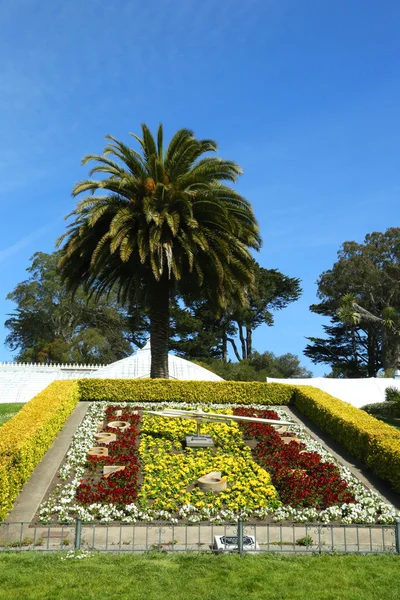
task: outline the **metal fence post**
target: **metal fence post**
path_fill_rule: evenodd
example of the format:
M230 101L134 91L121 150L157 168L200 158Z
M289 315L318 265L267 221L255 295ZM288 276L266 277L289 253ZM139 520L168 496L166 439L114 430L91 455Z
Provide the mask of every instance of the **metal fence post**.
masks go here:
M396 517L394 520L395 524L395 543L396 551L399 555L400 553L400 518Z
M238 551L240 555L243 554L244 550L243 537L243 520L240 516L238 519L237 526L237 541Z
M80 550L81 544L81 538L82 522L80 518L78 518L80 517L76 518L75 527L75 535L74 546L75 550Z

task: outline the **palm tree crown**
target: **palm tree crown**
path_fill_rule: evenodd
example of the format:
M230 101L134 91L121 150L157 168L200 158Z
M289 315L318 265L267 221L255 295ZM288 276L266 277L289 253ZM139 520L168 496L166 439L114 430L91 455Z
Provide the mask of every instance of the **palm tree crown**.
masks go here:
M64 242L59 267L64 280L73 291L83 284L96 294L104 294L117 287L121 301L127 304L143 299L149 308L152 357L152 377L168 377L168 357L169 300L173 292L211 298L221 307L232 297L244 302L245 290L252 284L253 272L250 248L258 249L261 243L257 223L249 202L222 181L235 182L242 172L236 163L213 156L203 156L218 149L213 140L197 140L191 130L181 129L173 137L165 151L163 147L163 130L160 124L155 140L146 125L142 125L142 138L132 134L142 149L138 152L110 136L102 155L86 155L83 164L94 161L96 165L90 170L90 177L97 173L104 175L103 179L89 179L76 183L72 196L90 193L79 201L71 215L74 219L58 242Z

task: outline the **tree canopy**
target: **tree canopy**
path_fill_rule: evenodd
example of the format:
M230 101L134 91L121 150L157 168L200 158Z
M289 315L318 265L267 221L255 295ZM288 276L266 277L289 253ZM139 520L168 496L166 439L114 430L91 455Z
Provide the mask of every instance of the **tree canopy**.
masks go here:
M313 312L330 317L330 324L324 326L326 338L308 338L310 342L304 352L315 364L320 363L331 365L333 376L354 377L376 376L379 370L393 367L398 355L399 337L396 332L385 329L384 324L389 308L392 314L398 315L400 310L400 228L390 228L385 232L376 232L366 235L364 243L344 242L338 253L338 259L331 269L322 273L318 281L318 296L321 302L310 307ZM343 299L350 295L359 308L377 318L373 319L362 318L350 320L344 318L340 311L343 306Z
M259 352L253 352L250 358L236 362L228 362L224 363L220 360L212 359L201 361L194 361L198 364L212 371L224 379L228 380L245 381L265 381L266 377L279 378L304 378L311 377L312 373L301 365L298 356L288 353L278 356L271 352L257 353Z
M172 312L174 327L172 334L171 347L186 358L220 358L226 363L228 359L228 343L232 349L238 361L249 358L253 352L252 335L254 330L264 324L271 327L274 323L273 311L281 310L301 296L300 280L286 276L276 269L265 269L254 260L255 283L246 295L247 302L246 307L231 301L227 309L216 313L211 303L207 299L200 302L189 302L185 308L176 305ZM178 332L178 337L174 340L174 330Z
M77 183L72 191L75 197L85 194L71 214L73 221L60 241L63 245L59 265L63 279L74 292L83 282L91 294L99 297L113 290L117 290L119 300L127 307L141 301L148 309L151 339L151 377L168 377L169 312L170 301L176 294L200 300L206 298L217 308L224 309L232 299L242 304L246 303L246 292L254 283L253 263L249 249L258 249L261 243L258 227L250 203L225 182L234 183L242 171L235 162L208 155L217 151L217 144L212 140L197 140L191 130L181 129L174 136L165 150L163 143L163 129L160 125L155 138L146 125L142 125L142 137L132 134L139 146L139 152L110 136L103 154L89 154L83 160L83 164L95 162L89 176L100 174L102 178L85 180Z
M290 303L300 298L301 294L300 280L296 278L291 278L274 269L265 269L254 260L255 283L247 295L248 304L243 307L235 305L228 314L229 321L235 323L239 335L241 355L235 350L236 358L247 359L252 355L252 337L253 331L263 324L273 326L274 318L272 311L282 310Z
M117 301L114 293L105 300L95 301L89 300L82 290L73 299L61 280L57 267L59 253L48 254L37 252L32 258L28 270L29 278L19 284L6 298L16 303L16 308L4 324L9 331L5 343L13 350L18 350L17 360L24 362L67 362L99 364L113 362L131 354L134 338L129 316ZM140 328L137 328L136 342L142 343Z
M82 288L73 296L61 278L57 268L60 251L51 254L37 253L33 256L28 270L29 278L18 285L7 297L16 303L16 308L6 321L8 330L7 343L11 349L19 351L15 359L25 362L50 362L109 363L132 354L133 346L142 347L149 336L150 328L148 313L145 306L136 304L127 310L118 303L115 291L99 300L90 299ZM237 347L238 325L233 319L233 313L223 312L218 316L209 300L193 301L187 306L173 297L170 307L170 349L188 360L216 360L228 363L227 344ZM231 362L226 371L226 375L263 379L265 369L269 376L290 377L289 371L276 370L271 364L259 366L258 358L251 366L238 355L241 365ZM275 306L282 307L288 297L278 298L281 288L274 285L275 278L289 279L275 270L267 270L257 266L257 270L272 275L273 279L269 294L264 294L264 311ZM273 324L273 312L265 320L269 327ZM254 350L251 356L271 357L271 353L258 354ZM294 290L298 289L298 280L294 280ZM253 304L261 305L261 301L253 300Z

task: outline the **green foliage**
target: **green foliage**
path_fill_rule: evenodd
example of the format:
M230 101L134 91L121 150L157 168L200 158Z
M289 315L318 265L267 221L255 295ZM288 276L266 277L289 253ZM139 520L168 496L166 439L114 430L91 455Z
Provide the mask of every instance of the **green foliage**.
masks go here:
M90 300L84 290L79 290L74 297L68 291L57 270L60 251L51 254L37 253L31 258L31 265L28 269L29 279L20 283L7 297L18 305L5 324L8 329L7 344L14 350L19 350L16 360L23 362L43 362L110 363L128 356L132 351L131 342L141 347L149 333L148 310L142 305L131 305L126 312L117 301L115 292L100 301ZM227 358L227 342L231 343L239 357L234 338L243 325L233 319L245 314L238 306L235 314L226 311L218 316L214 305L208 300L195 301L188 299L188 305L184 307L182 301L172 298L170 308L170 350L187 359ZM262 279L250 298L251 304L247 310L246 352L242 348L244 355L251 346L251 330L264 322L271 325L273 321L271 310L281 309L299 294L298 281L289 278L274 270L263 269L255 262L257 277ZM248 380L266 380L261 377L248 376ZM231 310L235 307L232 301Z
M22 362L49 362L104 363L114 362L131 354L132 326L131 320L116 299L115 294L110 294L108 298L97 301L90 300L82 290L73 298L61 281L57 268L60 252L55 252L51 254L35 253L28 268L29 278L18 285L7 297L18 305L5 324L10 332L6 339L7 345L13 350L19 349L16 359Z
M58 381L51 384L29 402L9 421L1 426L0 445L0 521L4 518L12 506L22 487L53 442L79 400L77 384L73 381Z
M322 273L318 281L318 295L320 302L310 307L313 312L331 318L331 324L324 327L327 338L307 338L312 342L306 346L305 353L315 364L322 363L332 367L332 376L341 377L375 377L379 370L394 367L399 357L400 337L396 331L383 326L383 322L394 322L400 313L400 228L389 228L385 233L375 232L367 235L363 243L345 242L338 252L338 260L331 269ZM342 298L351 296L366 311L375 316L375 320L365 318L342 321L337 314L342 304ZM359 310L351 312L360 314Z
M400 364L400 310L390 306L382 307L381 305L375 306L372 312L359 304L356 297L351 294L347 294L343 298L337 313L340 320L347 325L353 328L361 323L372 323L377 325L381 328L382 334L382 365L385 370L397 368Z
M301 294L300 283L298 279L288 277L274 269L264 269L254 260L253 267L255 275L255 282L246 294L247 305L243 306L233 301L229 302L226 309L217 311L210 300L196 301L191 301L190 296L186 298L187 304L186 309L176 305L172 312L175 329L172 333L171 348L186 359L199 359L220 358L227 363L228 347L229 343L237 360L250 358L252 351L252 336L255 329L264 324L272 327L274 320L272 311L280 310L299 298Z
M309 535L306 536L301 538L296 539L296 544L300 546L307 546L305 547L312 545L314 542L313 538Z
M392 386L394 387L387 387L385 391L385 401L388 402L393 402L399 405L399 409L400 407L400 390L396 387Z
M361 409L369 414L374 416L379 419L384 419L382 420L393 418L399 416L400 412L400 407L396 402L390 401L384 401L386 402L373 403L363 406Z
M400 417L400 391L395 387L387 387L385 393L385 402L369 404L361 408L366 412L374 416L379 419L386 420L395 419Z
M175 301L171 305L170 337L169 348L179 356L189 360L198 359L223 358L223 342L224 336L235 335L236 330L234 326L226 321L225 316L217 316L215 309L208 300L190 301L186 307Z
M375 474L389 482L396 491L400 492L400 432L358 409L313 387L303 386L294 390L293 403L298 410L332 437L345 449L371 469Z
M191 403L216 403L227 404L231 403L246 404L287 405L290 401L294 390L292 386L277 384L270 384L258 382L237 382L225 381L219 382L199 381L161 380L154 381L149 379L82 379L77 381L79 388L80 400L87 401L116 401L139 402L148 401L157 402L167 401Z
M267 377L280 378L304 378L311 377L312 373L300 365L299 357L289 353L280 356L276 356L271 352L265 352L263 353L253 352L250 358L236 362L223 362L219 360L213 360L193 361L201 366L215 373L226 380L233 381L260 381L265 382Z
M247 295L248 304L244 306L232 306L227 315L228 321L236 323L240 341L240 354L235 347L235 343L231 341L237 358L246 359L250 358L253 350L252 345L252 337L253 331L263 324L272 326L274 322L273 311L284 309L290 303L300 299L301 293L300 280L296 278L291 278L274 269L265 269L254 260L255 283Z
M216 152L217 146L213 140L197 140L191 130L181 129L173 137L165 151L163 147L163 129L160 124L155 140L147 126L142 124L142 138L132 135L139 144L140 153L109 135L103 155L87 155L82 163L95 162L89 176L100 173L104 178L83 180L75 185L72 195L90 194L81 198L72 214L74 220L59 243L65 240L59 265L64 279L71 291L83 284L98 297L116 288L122 302L128 306L141 301L149 308L152 360L151 377L168 377L169 300L177 294L195 299L209 298L216 307L224 308L232 298L241 303L245 302L245 290L254 283L253 264L250 249L258 249L261 244L258 225L249 202L224 182L235 183L242 171L236 163L207 154Z

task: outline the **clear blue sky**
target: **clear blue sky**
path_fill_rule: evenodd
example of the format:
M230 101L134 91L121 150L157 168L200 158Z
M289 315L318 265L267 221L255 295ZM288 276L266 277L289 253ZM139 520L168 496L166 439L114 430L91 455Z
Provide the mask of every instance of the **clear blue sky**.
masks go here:
M128 141L128 131L138 132L141 121L154 128L161 121L169 135L182 126L192 128L197 136L217 139L221 156L238 161L245 171L238 188L253 203L265 244L258 258L262 266L301 278L304 291L302 299L277 315L275 328L260 328L255 335L256 349L302 354L308 335L320 335L322 319L307 310L315 298L317 276L332 265L343 240L362 240L366 233L399 225L400 55L400 2L393 0L211 0L113 0L70 0L66 2L22 0L0 0L0 208L0 327L13 306L4 296L25 278L30 256L36 251L52 251L55 239L64 231L63 217L75 206L70 194L73 183L88 173L79 161L85 153L102 151L106 132ZM10 360L11 354L3 345L5 330L0 328L0 360ZM325 373L327 367L311 367L316 375Z

